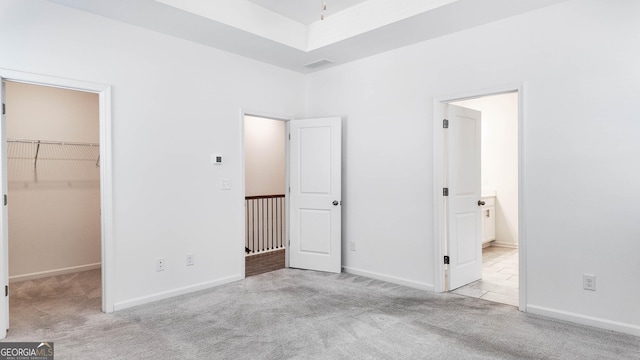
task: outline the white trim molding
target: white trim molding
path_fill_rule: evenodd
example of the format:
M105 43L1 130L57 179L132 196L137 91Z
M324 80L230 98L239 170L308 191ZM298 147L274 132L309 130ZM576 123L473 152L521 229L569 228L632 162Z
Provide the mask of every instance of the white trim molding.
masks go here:
M526 309L528 313L546 317L594 327L602 329L609 330L632 335L640 336L640 326L631 324L614 321L565 311L534 305L527 305Z
M434 253L434 288L436 292L446 292L445 275L445 270L443 262L446 246L444 216L444 202L440 201L444 184L444 135L442 127L442 119L444 119L444 104L450 102L515 92L518 92L518 211L519 227L518 231L519 237L519 311L526 311L525 307L527 298L526 287L526 220L525 211L526 207L525 186L524 182L525 156L524 135L525 123L525 83L516 83L457 93L433 98L433 179L434 187L433 191Z
M244 279L244 274L239 274L211 281L192 285L180 288L136 298L124 301L114 304L114 311L117 311L132 307L141 305L182 295L199 291L223 285Z
M102 311L107 313L114 312L114 277L115 271L113 227L112 143L111 94L111 87L108 85L69 79L5 69L0 69L0 76L3 80L68 89L99 94L100 157L101 216L102 272Z
M245 117L249 116L285 122L285 128L286 134L289 134L289 122L295 118L291 115L285 115L256 110L244 107L240 109L240 117L239 122L240 130L239 149L242 161L241 172L241 190L242 198L241 200L244 207L246 190L245 186L246 170L246 166L245 162L246 158L245 149ZM243 216L242 229L241 247L242 267L242 275L246 274L245 263L245 228L246 220L246 212ZM289 141L285 141L285 189L289 188L290 177L289 160ZM289 228L288 221L286 221L285 246L285 268L289 268L289 247L287 242L289 238ZM289 193L285 190L285 219L289 219Z
M507 248L517 249L519 248L518 244L509 243L505 242L494 241L490 243L490 246L500 247Z
M359 269L350 267L343 267L344 272L351 274L370 278L391 283L431 292L434 292L434 285L426 283L401 278L392 276L369 271Z
M12 276L9 277L10 283L28 280L32 280L46 277L50 277L81 272L93 270L101 268L101 263L96 263L92 264L89 264L70 267L52 270L45 271Z

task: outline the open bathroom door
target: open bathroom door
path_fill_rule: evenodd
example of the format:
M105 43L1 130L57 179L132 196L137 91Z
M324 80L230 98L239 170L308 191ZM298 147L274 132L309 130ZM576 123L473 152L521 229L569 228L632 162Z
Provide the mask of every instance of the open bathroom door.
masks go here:
M449 268L449 290L455 289L482 278L482 246L481 241L482 235L480 202L481 198L481 155L480 151L481 131L481 112L458 106L447 104L445 108L445 116L448 121L448 126L445 130L446 174L448 194L445 198L447 203L447 210L446 215L450 263Z

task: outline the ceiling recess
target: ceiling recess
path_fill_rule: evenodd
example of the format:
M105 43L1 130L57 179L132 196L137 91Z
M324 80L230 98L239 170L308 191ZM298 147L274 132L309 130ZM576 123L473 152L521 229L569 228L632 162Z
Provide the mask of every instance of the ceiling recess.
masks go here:
M327 59L319 59L321 60L317 60L304 65L303 66L310 69L314 69L328 65L334 63L334 61Z

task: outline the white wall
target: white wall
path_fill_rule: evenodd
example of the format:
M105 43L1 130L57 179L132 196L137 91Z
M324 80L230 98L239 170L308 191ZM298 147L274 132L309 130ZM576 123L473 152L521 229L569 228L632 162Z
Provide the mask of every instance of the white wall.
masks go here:
M286 182L285 151L285 122L277 120L249 116L245 116L244 138L245 142L245 196L271 195L284 194Z
M63 272L88 269L101 262L100 213L100 193L99 170L95 165L95 161L59 160L42 159L43 151L37 169L37 177L33 173L33 159L8 159L8 178L10 203L9 210L9 277L17 280L52 275ZM6 102L7 106L6 125L8 138L20 139L99 143L98 98L97 94L11 82L6 82Z
M355 253L343 245L343 264L349 270L424 287L434 284L433 195L433 97L466 93L509 84L525 84L524 99L524 214L526 246L526 304L530 311L640 334L639 283L635 276L640 273L640 233L637 183L640 184L638 101L640 97L640 48L632 44L640 43L640 2L575 0L343 65L307 76L307 116L343 115L345 119L343 243L357 242ZM582 274L596 274L598 287L596 292L582 290Z
M0 43L3 47L0 62L2 68L112 85L113 188L115 257L114 281L116 309L178 293L242 278L244 266L244 239L241 142L241 107L289 117L303 115L304 79L302 75L182 40L71 9L45 1L1 0L0 5ZM222 153L226 159L223 166L210 165L211 153ZM166 271L155 272L155 260L162 257L166 258ZM232 190L218 190L222 177L230 179ZM195 266L185 267L186 253L195 253Z
M482 137L481 153L482 171L482 192L490 191L496 193L495 211L496 239L493 244L511 247L517 247L518 243L518 93L510 93L455 102L453 104L481 111L482 115L481 127Z
M243 195L240 191L241 174L239 108L245 107L283 116L344 116L344 242L357 241L357 252L344 251L344 266L399 282L427 288L434 282L433 245L432 110L433 97L513 83L525 83L525 126L524 201L527 253L527 310L640 333L640 312L637 307L640 242L638 197L640 143L637 139L637 100L640 96L640 48L639 2L620 1L575 0L305 76L166 36L41 1L1 0L0 5L0 67L113 85L114 213L116 303L121 307L182 291L241 278L243 266ZM597 274L598 291L590 292L581 289L582 273ZM217 167L208 164L211 152L225 154L225 165ZM218 191L219 177L231 178L232 191ZM153 266L157 257L166 257L167 270L158 274ZM186 252L196 253L196 266L183 267Z

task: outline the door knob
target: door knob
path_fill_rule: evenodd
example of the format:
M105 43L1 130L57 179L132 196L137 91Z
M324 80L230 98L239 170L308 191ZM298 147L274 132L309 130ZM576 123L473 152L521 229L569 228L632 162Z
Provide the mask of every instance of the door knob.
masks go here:
M336 200L335 200L331 203L335 206L336 206L340 203Z
M478 201L478 206L482 206L485 205L485 201L479 200Z

